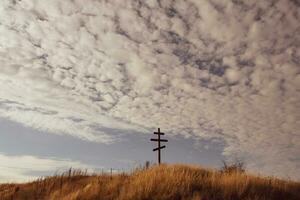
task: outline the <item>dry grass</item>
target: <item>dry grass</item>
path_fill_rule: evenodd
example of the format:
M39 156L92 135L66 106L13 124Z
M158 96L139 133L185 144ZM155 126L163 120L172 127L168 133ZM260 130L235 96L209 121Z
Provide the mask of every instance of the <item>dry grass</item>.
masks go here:
M262 178L237 172L233 173L227 173L203 169L198 167L182 165L162 165L160 166L154 166L147 169L138 169L131 174L118 174L111 176L109 174L95 175L87 175L86 173L79 171L68 172L62 175L40 179L34 182L25 184L6 184L0 185L0 200L15 200L24 199L33 200L37 199L58 200L114 200L181 200L279 200L300 200L300 183L289 181L285 181L273 178Z

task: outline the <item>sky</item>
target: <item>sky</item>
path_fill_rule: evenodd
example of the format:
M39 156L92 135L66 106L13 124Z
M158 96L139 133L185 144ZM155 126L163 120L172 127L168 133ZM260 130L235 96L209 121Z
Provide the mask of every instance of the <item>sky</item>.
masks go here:
M156 158L149 140L159 126L169 140L168 146L164 151L163 158L165 162L172 163L180 162L197 164L210 167L219 167L222 160L243 159L249 172L300 180L300 0L271 0L267 1L245 0L220 1L216 0L116 0L112 1L98 0L1 0L0 11L0 182L24 181L72 167L89 169L97 171L110 169L127 170L148 160L155 162Z

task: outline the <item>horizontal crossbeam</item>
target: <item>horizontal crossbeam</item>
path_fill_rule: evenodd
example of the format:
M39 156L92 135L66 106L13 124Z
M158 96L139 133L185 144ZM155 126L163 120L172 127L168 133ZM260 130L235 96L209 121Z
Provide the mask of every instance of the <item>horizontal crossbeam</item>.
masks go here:
M157 151L158 150L163 149L167 146L163 146L153 149L153 151Z
M160 132L154 132L154 134L160 135L164 135L164 133Z
M151 139L151 141L157 141L164 142L168 142L168 140L164 139Z

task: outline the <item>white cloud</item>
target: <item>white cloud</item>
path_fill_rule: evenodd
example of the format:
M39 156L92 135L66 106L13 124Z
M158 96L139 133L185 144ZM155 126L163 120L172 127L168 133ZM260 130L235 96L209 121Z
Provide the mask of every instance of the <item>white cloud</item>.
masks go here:
M91 168L91 166L83 164L77 161L57 159L55 158L41 158L29 155L19 156L11 156L5 155L0 153L0 163L1 161L0 170L0 182L23 182L36 179L40 177L40 175L33 175L36 173L42 173L46 174L50 172L54 173L57 172L63 172L71 167L77 169L82 169L82 170Z
M214 0L167 1L138 1L114 1L110 2L86 0L64 1L54 0L50 2L45 0L13 1L5 0L0 7L0 97L1 101L0 115L32 127L52 132L69 134L87 140L110 143L115 140L114 136L100 131L97 127L114 128L146 132L159 126L167 132L208 139L219 138L227 144L224 153L230 157L234 155L245 158L254 170L262 169L266 173L285 176L292 175L299 178L299 153L300 145L299 132L300 124L299 59L300 55L299 20L299 6L288 0L270 1L227 1L222 2Z

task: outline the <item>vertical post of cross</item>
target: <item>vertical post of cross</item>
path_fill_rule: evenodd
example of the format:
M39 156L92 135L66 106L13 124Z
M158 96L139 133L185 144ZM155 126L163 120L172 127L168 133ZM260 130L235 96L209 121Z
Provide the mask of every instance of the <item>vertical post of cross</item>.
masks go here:
M158 162L160 165L161 161L161 152L160 139L160 128L158 128L158 149L159 147L158 152Z
M160 132L160 128L158 128L158 132L154 132L154 134L158 135L156 140L156 137L155 139L151 139L151 141L154 141L158 143L158 147L152 150L154 151L158 151L158 164L162 163L161 162L161 149L165 148L167 146L163 145L165 146L161 146L161 142L167 142L169 141L165 139L161 139L161 135L164 135L164 133Z

